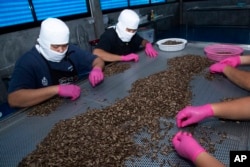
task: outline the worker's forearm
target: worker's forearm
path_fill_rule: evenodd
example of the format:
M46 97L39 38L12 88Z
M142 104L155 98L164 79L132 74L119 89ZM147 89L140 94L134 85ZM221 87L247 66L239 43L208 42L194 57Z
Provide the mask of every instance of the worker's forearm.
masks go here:
M215 103L212 104L212 107L214 112L214 116L220 118L235 120L250 120L250 97L243 97L245 98L241 98L225 102Z
M95 49L93 52L94 55L96 55L106 62L112 62L121 61L121 55L112 54L100 49Z
M250 64L250 55L243 55L245 56L240 56L242 66L243 65Z
M103 60L102 59L98 57L98 58L95 59L93 63L93 67L98 67L102 69L103 69L105 64Z
M246 71L243 71L236 68L230 66L226 66L224 70L223 71L224 75L227 76L228 79L240 87L247 90L250 90L250 72Z
M206 152L201 152L203 153L199 154L195 161L196 162L194 162L197 167L225 167L225 165L223 164L218 160L214 157L208 153Z
M143 40L141 45L144 47L145 47L148 42L149 44L149 41L145 39Z
M58 86L49 86L49 87L37 89L23 89L13 92L8 95L8 102L11 107L29 107L40 103L58 94Z

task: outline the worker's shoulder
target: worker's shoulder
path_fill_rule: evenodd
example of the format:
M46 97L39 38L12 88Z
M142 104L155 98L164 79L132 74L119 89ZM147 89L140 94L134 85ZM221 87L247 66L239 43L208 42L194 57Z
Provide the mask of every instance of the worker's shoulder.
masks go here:
M102 35L105 36L116 36L116 32L114 27L113 27L106 29L103 33Z
M34 46L33 48L29 50L23 54L17 59L16 64L33 64L38 61L40 62L42 60L42 56L40 54L36 49Z

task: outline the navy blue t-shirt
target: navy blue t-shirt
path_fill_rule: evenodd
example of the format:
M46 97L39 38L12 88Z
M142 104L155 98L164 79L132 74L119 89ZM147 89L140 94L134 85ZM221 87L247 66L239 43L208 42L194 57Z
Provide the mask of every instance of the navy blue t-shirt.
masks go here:
M22 89L33 89L40 88L53 85L49 68L47 63L45 59L40 54L34 46L33 48L18 59L15 65L15 68L13 72L9 86L8 92L10 93L17 90ZM52 69L55 69L63 71L68 71L72 70L72 65L68 59L70 59L74 65L78 75L78 78L81 79L87 76L92 69L92 64L96 56L89 52L81 50L80 48L74 45L70 44L67 52L71 54L67 57L65 57L60 63L47 61Z
M115 28L109 28L102 34L96 48L102 49L108 52L115 54L122 55L126 55L132 53L138 52L140 48L143 38L136 34L133 36L130 42L123 42L118 36L115 30Z

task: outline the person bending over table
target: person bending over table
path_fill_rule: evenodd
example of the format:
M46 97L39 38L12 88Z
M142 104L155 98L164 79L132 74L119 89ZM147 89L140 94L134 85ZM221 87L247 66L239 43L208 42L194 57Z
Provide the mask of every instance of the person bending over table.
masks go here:
M110 28L109 28L102 34L98 43L94 50L93 49L93 54L94 54L102 58L105 62L128 61L133 61L137 62L139 60L139 56L134 52L138 52L141 46L145 47L145 51L148 56L153 57L157 57L158 53L153 47L151 43L145 39L141 37L136 33L139 25L140 19L137 13L132 10L128 9L124 9L120 14L118 18L118 23L114 26Z
M231 120L250 120L250 97L242 97L244 98L235 99L231 101L220 102L202 105L200 106L187 106L183 109L178 112L176 117L177 127L181 128L197 123L205 119L210 117L214 117ZM204 167L209 166L224 166L216 158L207 153L203 147L198 144L191 134L184 132L178 132L174 137L172 142L177 152L182 156L192 161L195 165ZM210 66L210 73L220 73L224 74L227 78L237 85L244 89L249 90L250 88L250 72L237 69L237 66L242 65L250 64L250 56L235 56L237 57L228 58L221 61Z
M100 83L104 78L103 70L104 66L104 61L100 58L87 51L82 50L76 46L69 43L70 32L68 26L62 21L56 18L48 18L42 22L39 36L37 40L37 44L29 51L19 58L16 63L9 86L8 93L8 102L11 107L18 107L16 108L29 107L38 104L56 95L71 98L71 100L77 99L80 95L81 91L80 87L73 83L81 79L88 76L90 83L93 87Z

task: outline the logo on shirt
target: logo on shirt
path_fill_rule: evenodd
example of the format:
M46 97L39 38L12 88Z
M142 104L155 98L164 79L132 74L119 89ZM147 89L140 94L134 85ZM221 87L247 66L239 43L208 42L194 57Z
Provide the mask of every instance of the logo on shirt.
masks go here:
M74 69L72 65L68 67L68 71L73 71Z
M43 76L42 81L42 85L44 86L48 86L48 81L45 76L44 78Z

